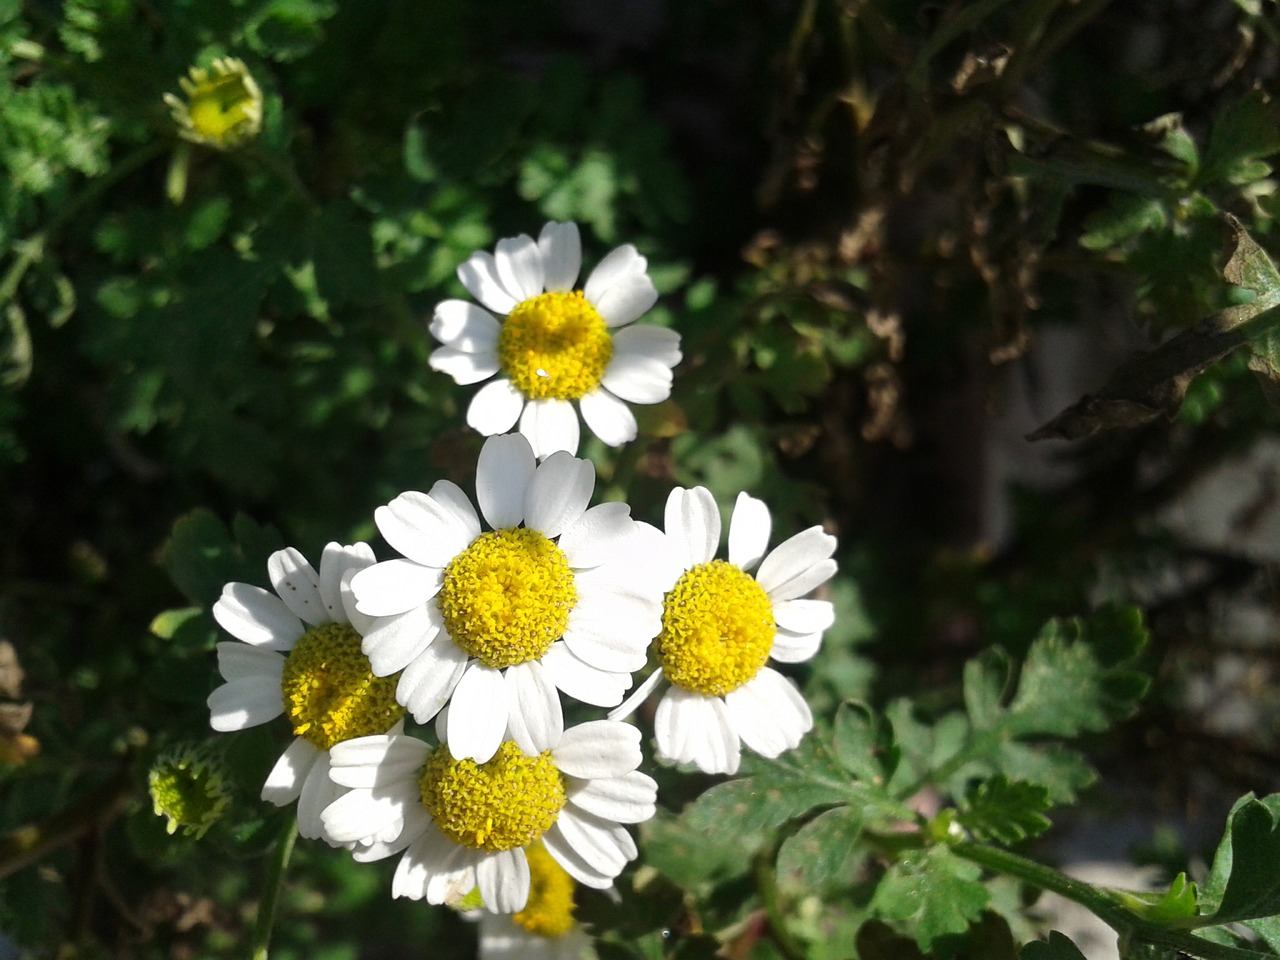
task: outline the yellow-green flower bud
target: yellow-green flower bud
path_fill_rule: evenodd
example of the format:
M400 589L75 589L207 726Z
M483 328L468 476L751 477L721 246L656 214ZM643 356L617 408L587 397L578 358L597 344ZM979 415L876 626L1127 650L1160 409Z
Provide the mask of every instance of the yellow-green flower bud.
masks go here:
M207 743L188 743L176 744L157 757L149 773L149 790L156 814L167 817L167 830L171 835L181 828L185 834L199 839L223 814L231 798L230 775L220 748Z
M185 100L167 92L164 97L181 136L190 141L222 150L231 149L255 137L261 130L263 110L263 95L244 62L236 58L225 57L214 60L208 68L190 67L189 77L180 78L179 83L186 96Z

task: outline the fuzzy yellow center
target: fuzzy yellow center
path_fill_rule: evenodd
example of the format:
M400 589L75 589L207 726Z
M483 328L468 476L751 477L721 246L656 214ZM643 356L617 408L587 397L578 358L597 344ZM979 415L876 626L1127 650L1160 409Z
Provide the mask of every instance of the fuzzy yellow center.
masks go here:
M704 695L723 696L753 678L768 658L776 631L772 603L757 581L733 564L717 560L695 566L684 573L664 599L663 626L655 644L665 677L678 687Z
M613 353L612 339L604 320L580 291L568 292L550 292L522 301L512 309L502 326L498 343L498 356L503 372L523 395L530 399L577 400L598 387Z
M513 921L529 933L546 938L561 937L573 928L575 880L550 855L542 844L538 842L525 850L530 870L530 892L525 908L512 916Z
M489 852L499 852L527 846L537 840L553 824L566 801L565 787L549 751L533 756L525 755L514 742L504 741L492 758L481 765L470 759L455 760L444 746L436 750L426 763L420 781L422 803L442 832L458 845Z
M449 635L466 652L490 667L503 668L541 658L555 641L562 636L577 598L573 573L564 554L556 544L535 530L511 528L482 534L447 565L437 603Z
M344 624L328 624L311 629L299 639L286 659L282 679L284 706L295 735L304 737L320 749L327 750L336 743L358 737L384 733L406 712L394 699L399 675L378 678L373 676L368 659L361 651L361 638L353 628Z

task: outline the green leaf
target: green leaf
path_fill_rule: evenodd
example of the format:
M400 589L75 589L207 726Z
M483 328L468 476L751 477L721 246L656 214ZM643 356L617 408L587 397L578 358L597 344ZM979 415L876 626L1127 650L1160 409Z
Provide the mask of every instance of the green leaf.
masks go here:
M696 831L710 833L748 833L758 830L771 829L820 805L847 802L850 794L840 785L782 777L772 778L767 776L745 778L714 786L685 809L681 817L689 827Z
M957 821L979 840L990 840L1009 845L1037 836L1052 825L1042 812L1051 806L1051 799L1047 788L1039 784L1011 781L1002 773L978 784L961 803Z
M935 940L946 935L962 933L981 916L990 899L990 893L980 879L981 868L953 854L945 847L938 846L922 851L911 851L890 867L880 882L869 905L873 913L912 934L922 952L928 953Z
M1053 930L1049 935L1047 941L1043 940L1034 941L1025 945L1019 955L1019 960L1088 960L1068 937L1059 932Z
M1108 208L1091 216L1086 220L1084 233L1080 239L1080 245L1086 249L1096 251L1108 250L1144 232L1164 227L1169 221L1163 202L1156 198L1134 194L1119 194L1113 197Z
M778 878L806 891L815 891L852 877L852 863L863 824L861 812L847 805L823 812L785 840L780 847L777 862Z
M1163 896L1145 909L1147 918L1157 923L1166 924L1172 920L1178 920L1197 916L1199 911L1196 884L1189 881L1185 873L1179 873Z
M881 749L875 718L868 707L855 701L846 701L838 707L833 724L832 746L835 758L841 766L856 778L876 784L883 784L885 777L885 770L880 758Z
M1275 868L1280 858L1280 794L1274 794L1259 800L1249 793L1232 808L1224 836L1217 850L1209 876L1201 888L1201 904L1215 924L1280 915L1280 872Z
M1251 162L1280 151L1280 105L1273 101L1261 90L1255 89L1219 113L1210 132L1206 146L1204 164L1200 180L1207 183L1222 182L1236 185L1249 183L1258 178L1261 167Z
M1012 671L1008 655L999 648L990 648L966 663L963 674L963 692L966 710L975 730L987 730L997 725L1004 713L1003 704L1009 690Z

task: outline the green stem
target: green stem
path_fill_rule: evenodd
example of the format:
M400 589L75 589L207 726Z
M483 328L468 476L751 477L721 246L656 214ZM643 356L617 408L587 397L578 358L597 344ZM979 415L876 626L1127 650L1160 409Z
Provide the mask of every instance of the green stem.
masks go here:
M772 851L767 851L756 858L754 871L756 883L768 923L768 933L780 953L788 960L805 960L807 954L803 947L794 940L787 927L785 916L779 904L776 879L773 871L775 859Z
M1262 960L1270 955L1246 949L1213 943L1178 930L1169 929L1136 916L1106 892L1044 865L1004 850L978 843L958 841L948 845L954 853L991 871L1014 877L1041 889L1053 892L1087 908L1118 933L1122 938L1167 947L1204 960Z
M274 848L269 864L254 930L252 960L268 960L269 944L286 869L297 837L297 817L290 817Z

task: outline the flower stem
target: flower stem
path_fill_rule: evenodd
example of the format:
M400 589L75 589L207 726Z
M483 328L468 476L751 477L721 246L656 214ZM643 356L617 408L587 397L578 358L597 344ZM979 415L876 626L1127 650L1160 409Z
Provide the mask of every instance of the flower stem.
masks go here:
M948 844L954 853L989 870L1017 878L1033 886L1056 893L1089 909L1128 942L1145 943L1171 948L1183 954L1208 960L1261 960L1270 955L1242 948L1214 943L1178 930L1171 929L1138 917L1105 891L1036 862L1004 850L978 843L958 841Z
M804 960L808 953L792 936L786 925L785 917L779 903L775 873L775 859L770 852L756 857L754 873L756 883L767 920L767 933L778 950L786 960Z
M281 890L288 863L297 837L297 817L291 815L272 852L256 919L253 940L252 960L268 960L270 940Z

